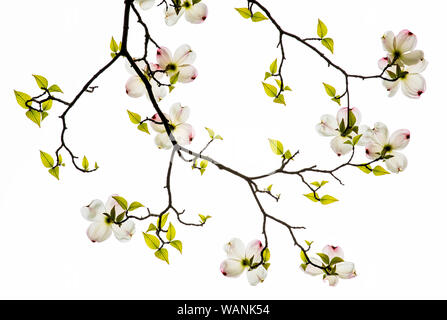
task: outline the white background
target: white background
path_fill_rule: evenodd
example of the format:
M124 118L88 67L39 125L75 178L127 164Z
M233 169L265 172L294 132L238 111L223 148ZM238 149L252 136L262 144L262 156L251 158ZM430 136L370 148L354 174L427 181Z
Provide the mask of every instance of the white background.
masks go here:
M270 222L267 227L271 244L272 264L267 280L257 287L250 287L245 278L227 279L219 273L219 264L225 257L222 245L234 236L246 241L261 238L261 216L246 184L239 179L211 166L203 177L183 162L176 161L173 176L175 206L188 210L184 218L196 222L198 213L214 216L204 228L177 227L178 238L184 242L183 256L171 249L169 266L157 259L144 243L142 234L149 222L138 223L138 231L130 243L122 244L112 237L104 243L92 244L85 235L88 225L78 210L95 198L106 200L111 193L118 193L131 201L140 201L155 211L162 209L166 202L164 182L169 153L157 150L152 137L141 133L128 120L126 109L149 116L154 113L146 98L135 100L125 96L124 85L128 76L121 61L94 83L100 87L94 94L85 94L68 116L67 142L76 154L98 162L101 168L97 173L85 175L77 171L69 164L61 170L61 182L50 176L40 162L39 149L51 153L58 147L61 124L57 117L64 108L56 103L41 130L25 117L25 112L16 104L13 89L36 95L38 91L31 74L42 74L65 90L65 100L71 100L89 78L110 59L108 47L111 35L121 38L123 1L97 0L93 1L23 0L3 2L0 14L2 45L0 64L2 109L0 173L0 298L202 299L217 298L251 299L446 298L447 279L443 269L447 264L446 241L444 120L446 116L444 66L445 42L439 25L446 7L439 1L376 1L368 3L361 1L263 1L284 28L304 37L315 37L318 17L325 22L335 43L334 61L353 73L377 74L377 59L384 55L379 37L386 31L408 28L419 37L418 48L423 49L430 64L424 75L428 84L427 93L417 102L400 94L389 99L379 80L352 80L352 103L362 111L364 123L385 122L392 131L405 127L412 131L412 141L404 151L409 159L409 167L405 173L380 177L368 176L355 169L345 169L339 174L346 186L331 180L325 191L341 200L325 208L302 197L308 190L294 177L279 176L261 183L262 188L274 183L274 191L283 194L279 205L267 197L262 199L269 212L293 224L306 226L308 230L295 233L299 240L314 240L316 253L327 243L343 246L346 260L355 262L359 277L330 288L320 279L305 275L298 269L299 255L285 229ZM249 175L262 174L279 166L279 159L271 153L267 138L280 139L288 148L302 152L292 166L297 168L317 164L323 168L332 168L346 159L338 159L329 147L329 139L319 136L313 128L323 113L336 113L337 107L325 94L321 82L328 82L342 92L344 77L303 45L286 39L287 59L284 71L286 82L294 91L286 94L287 107L274 104L265 96L261 83L269 65L278 56L276 31L269 22L253 23L241 18L233 8L245 6L245 1L204 1L209 7L209 18L204 25L191 25L183 19L173 28L164 26L161 7L142 13L157 41L173 50L186 42L199 54L195 63L200 75L193 84L180 86L160 104L165 111L176 101L193 108L190 120L198 134L191 148L199 150L207 140L206 125L226 138L210 147L209 155ZM132 52L141 52L143 40L141 28L133 22L130 39ZM324 176L309 176L309 179L328 179ZM151 59L156 54L151 46Z

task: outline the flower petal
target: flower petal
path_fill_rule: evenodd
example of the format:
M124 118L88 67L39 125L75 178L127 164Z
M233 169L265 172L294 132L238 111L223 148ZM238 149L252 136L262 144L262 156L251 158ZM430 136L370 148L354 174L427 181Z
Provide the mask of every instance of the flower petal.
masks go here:
M150 124L153 130L160 133L165 133L166 131L166 129L163 124L159 114L157 113L152 116L151 120L155 121L155 123L151 121ZM170 119L168 115L164 113L165 118L169 121L170 121Z
M384 124L380 122L376 122L373 129L373 133L372 137L371 137L376 144L378 144L383 147L387 144L388 144L388 139L389 135L387 126Z
M416 73L422 73L426 69L428 65L428 61L424 58L416 64L410 66L405 70L411 74Z
M395 37L393 32L391 31L387 31L382 37L382 42L384 50L391 53L394 51L394 43Z
M126 92L130 97L134 98L138 98L142 96L146 93L146 88L143 82L139 76L134 76L130 77L126 84Z
M386 160L386 165L388 169L389 170L394 173L398 173L403 171L407 168L408 164L408 160L407 160L406 156L401 153L393 151L392 153L391 151L392 158Z
M227 254L227 257L241 260L245 258L245 246L243 242L239 239L238 238L234 238L229 241L229 242L225 244L224 249Z
M178 81L182 83L188 83L193 81L197 78L198 72L196 68L194 66L190 65L184 65L178 67L179 72L179 76Z
M405 78L401 80L402 82L402 90L405 95L410 98L414 99L418 99L426 90L426 83L424 77L423 77L419 74L407 74Z
M105 206L101 200L94 200L87 206L85 206L81 208L81 213L83 217L87 220L92 221L97 217L95 216L102 214L106 212Z
M138 1L140 6L143 10L147 10L151 8L152 8L155 2L155 0L137 0L137 3Z
M150 82L150 83L152 87L152 91L157 101L161 101L167 95L167 91L166 87L162 86L158 86L158 83L151 79ZM149 98L149 95L146 96ZM147 94L147 91L146 92Z
M400 80L391 81L383 80L383 86L387 89L389 98L390 97L392 97L397 93L400 86Z
M184 44L177 49L174 54L173 61L175 64L179 66L191 64L195 61L196 57L196 53L192 50L190 46L186 44Z
M156 57L158 64L160 67L160 68L164 70L168 64L172 62L172 55L169 49L165 47L161 47L157 49L157 53Z
M344 143L349 140L349 138L340 136L335 136L331 141L331 147L333 151L338 155L336 156L341 156L347 154L352 151L352 145L346 144Z
M237 259L231 258L229 258L222 262L221 266L220 267L221 272L224 276L231 277L236 277L240 276L243 272L245 268L246 267L242 265L242 261Z
M409 66L414 65L418 63L423 60L424 60L424 52L420 50L416 50L403 54L400 59L403 63Z
M105 205L106 211L106 213L110 213L113 207L115 207L115 211L116 215L118 215L124 212L124 210L113 197L119 195L115 194L114 195L110 196Z
M177 125L172 133L179 144L180 145L189 145L193 140L195 136L195 133L193 128L190 124L184 123L183 124Z
M396 44L395 49L402 53L402 54L412 50L416 47L417 42L417 38L416 37L411 31L404 29L396 36Z
M137 73L133 67L131 65L127 59L125 61L125 66L126 70L132 75L136 77ZM143 73L147 73L147 67L146 63L142 60L140 61L134 61L138 67Z
M324 271L321 269L314 266L310 264L308 264L304 270L302 266L300 267L304 272L313 276L324 274ZM323 263L319 260L317 258L311 257L309 258L312 263L319 266L323 266Z
M261 253L263 249L263 245L261 241L259 240L253 240L248 244L246 249L245 252L245 258L249 259L253 258L253 261L256 265L256 263L260 263L262 259L261 257Z
M331 115L327 114L321 117L321 119L320 123L316 125L316 128L317 132L323 136L334 136L338 135L338 131L336 130L338 127L335 117Z
M379 158L383 149L383 146L374 142L371 142L366 145L365 150L366 156L370 159L374 160Z
M112 232L111 225L105 223L105 215L104 218L100 220L98 220L92 223L89 227L87 231L87 234L89 238L92 242L100 242L104 241L109 238Z
M330 261L335 257L344 258L344 253L341 247L329 245L327 245L323 248L322 252L328 256Z
M336 272L340 278L344 279L348 279L352 278L356 276L355 267L355 265L351 262L340 262L335 265L336 269Z
M348 124L348 109L349 108L345 107L340 109L339 110L337 114L337 123L340 124L343 119L346 128ZM361 114L358 108L350 108L351 111L354 115L356 119L356 124L358 125L361 121Z
M406 129L396 130L391 136L390 139L390 143L394 151L395 150L399 150L403 149L409 144L410 140L410 131Z
M181 106L181 104L180 103L176 103L171 106L170 111L170 118L173 125L177 125L186 122L189 117L190 113L190 108L186 106Z
M329 285L332 286L336 286L338 284L339 280L337 276L333 275L329 275L324 278L324 281L328 281Z
M112 225L112 229L115 236L119 241L124 242L131 240L132 236L134 235L136 230L135 228L135 224L133 221L129 220L119 226L119 225L115 224Z
M172 143L168 136L166 132L164 133L159 133L155 138L155 142L158 148L160 149L164 149L169 150L171 147L172 149Z
M199 24L205 21L207 17L208 13L208 9L207 6L203 3L201 2L194 5L188 9L186 11L185 17L188 22L195 24Z
M177 14L174 8L174 7L171 6L170 5L165 14L165 21L168 26L172 26L176 24L185 11L183 8L181 10L177 16Z
M266 278L268 274L267 270L263 267L265 266L259 266L258 268L251 270L250 269L247 273L247 278L250 285L255 286L258 284L263 282Z

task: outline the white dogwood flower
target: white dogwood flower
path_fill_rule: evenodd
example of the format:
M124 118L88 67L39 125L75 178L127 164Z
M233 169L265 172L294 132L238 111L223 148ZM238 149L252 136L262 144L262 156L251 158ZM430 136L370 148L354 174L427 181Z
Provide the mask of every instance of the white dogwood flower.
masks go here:
M155 0L136 0L137 4L138 2L140 6L143 10L147 10L151 8L152 8L155 2Z
M161 70L165 70L166 74L171 77L175 76L178 72L178 81L183 83L187 83L191 82L196 79L197 75L197 70L192 64L196 58L196 54L192 50L190 46L185 44L179 47L175 52L173 57L168 48L162 47L158 48L157 53L157 58L158 64Z
M428 63L423 57L420 61L413 65L406 67L399 67L395 66L389 67L383 77L393 81L383 80L383 84L389 93L390 97L394 96L402 83L402 91L407 97L415 99L419 98L426 90L426 82L423 76L419 74L426 69ZM389 58L381 58L378 64L380 69L383 70L389 63Z
M350 279L356 276L355 266L352 262L348 262L344 261L344 254L343 250L339 247L328 245L323 248L322 253L319 258L313 257L309 257L309 260L314 264L323 268L319 268L311 264L302 264L300 268L306 273L313 276L323 275L323 280L328 281L329 285L332 286L338 285L339 279ZM331 271L326 271L323 269L328 267L328 265L330 269L325 269ZM327 259L326 261L322 261L325 259ZM322 256L325 258L323 260Z
M348 108L341 108L338 112L336 118L334 116L327 114L322 116L320 123L316 124L316 129L321 135L326 136L332 136L334 137L331 142L331 147L334 152L339 156L344 155L352 151L352 145L344 143L349 140L352 135L358 135L350 129L346 133L344 129L348 126ZM350 123L351 121L351 128L358 125L361 121L361 115L360 111L356 108L351 108ZM363 140L360 138L359 145L363 145ZM352 115L355 117L354 119Z
M188 120L190 112L190 108L186 106L181 106L180 103L176 103L171 106L169 115L164 113L164 115L169 122L169 126L172 134L175 139L179 145L186 145L190 144L193 140L195 136L195 132L192 126L185 122ZM163 124L161 124L162 120L158 114L155 114L152 118L151 127L158 133L155 138L155 142L159 149L169 149L172 147L172 143Z
M87 235L92 242L102 242L109 238L113 231L116 238L122 242L130 240L135 232L135 225L133 221L129 220L119 225L114 223L110 215L114 207L116 216L120 215L124 211L114 198L111 196L105 204L100 200L94 200L87 206L81 207L81 213L84 218L92 222L87 231Z
M261 265L254 269L251 269L251 266L258 264L262 261L261 254L263 247L262 242L258 240L253 240L245 247L244 243L239 238L234 238L225 245L224 249L227 254L227 259L222 262L220 268L222 275L229 277L238 277L248 268L247 277L249 283L254 286L263 282L266 278L268 273L265 267Z
M370 130L370 138L368 143L366 146L366 153L367 157L373 160L383 157L387 167L391 172L396 173L404 171L408 165L408 161L405 155L395 150L403 150L410 142L410 131L406 129L397 130L390 136L386 125L377 121L373 129Z
M401 66L406 65L410 66L416 64L424 58L424 52L421 50L414 50L415 46L416 48L417 40L415 34L408 30L402 30L396 37L393 32L389 31L385 33L382 37L382 41L384 49L388 52L388 57L390 61L394 61Z
M199 24L205 21L207 17L208 13L208 9L206 5L202 2L195 1L191 0L184 0L181 5L181 8L178 14L173 6L169 6L166 12L165 17L166 24L169 26L175 25L182 15L184 14L187 21L194 24Z
M136 64L141 71L147 78L152 88L152 91L157 101L161 101L167 94L167 90L165 86L159 86L158 82L160 82L163 78L163 72L157 72L154 74L154 78L152 78L147 65L144 61L137 61ZM126 68L131 75L132 75L129 79L126 84L126 92L130 97L134 98L138 98L144 95L149 96L146 88L144 83L137 73L132 67L128 61L126 61ZM152 72L160 70L159 66L155 64L150 64L150 69Z

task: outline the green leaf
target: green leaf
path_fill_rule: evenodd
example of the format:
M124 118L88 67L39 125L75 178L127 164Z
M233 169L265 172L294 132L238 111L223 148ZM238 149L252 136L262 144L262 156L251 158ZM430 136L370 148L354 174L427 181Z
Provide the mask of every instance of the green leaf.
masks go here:
M178 72L171 77L170 78L170 83L173 85L177 83L178 81L180 72Z
M334 43L333 39L330 38L326 38L321 41L322 45L326 47L333 55L334 52Z
M352 139L352 141L354 146L358 144L359 141L363 135L361 134L356 136Z
M53 100L51 99L49 100L48 100L42 103L42 110L44 111L48 111L52 108L53 102Z
M317 187L320 187L321 186L319 182L312 182L311 185L313 185Z
M251 11L247 8L235 8L243 18L248 19L252 17L252 15Z
M319 19L318 18L317 34L321 39L325 37L327 35L328 31L328 30L325 24Z
M332 86L328 84L324 83L323 84L324 86L327 94L331 97L335 97L336 93L336 89Z
M272 189L273 185L269 185L266 190L270 192L272 191Z
M170 245L176 249L182 254L182 242L179 240L175 240L171 242L170 241Z
M271 264L269 263L265 263L264 266L265 269L268 270Z
M354 114L350 108L349 110L349 127L354 127L355 123L356 125L357 120Z
M17 102L21 107L25 109L29 109L29 108L26 104L26 102L31 100L31 96L28 95L28 94L14 90L15 95ZM31 102L30 105L31 107Z
M117 221L118 223L124 220L125 214L125 212L121 213L116 219L116 223Z
M280 94L279 96L274 99L274 103L283 104L285 107L286 105L285 99L283 94Z
M284 157L287 161L288 160L292 158L292 154L291 154L290 150L288 150L284 153Z
M99 167L96 161L95 163L95 170L99 169Z
M381 176L385 175L390 174L389 172L382 167L381 166L377 166L372 170L374 171L372 171L375 176Z
M141 131L150 135L150 134L147 123L142 123L138 125L137 129Z
M309 199L314 202L318 202L320 201L318 197L318 194L310 193L309 194L305 194L303 195Z
M274 154L275 153L277 155L283 155L284 151L284 148L282 143L278 140L269 139L270 146Z
M263 253L263 261L265 262L269 261L271 256L270 251L268 248L266 248Z
M273 98L276 97L277 93L277 88L274 86L264 82L262 82L264 89L265 92L268 96Z
M341 106L340 97L341 96L337 96L331 99L331 100L335 102L340 106Z
M335 257L330 261L329 265L332 266L338 263L343 262L345 261L341 258L339 257Z
M321 183L321 187L322 187L328 183L330 182L328 181L322 181Z
M308 263L308 261L303 250L301 250L300 253L300 257L302 261L306 264Z
M215 135L215 133L212 129L205 127L205 128L208 132L209 135L211 139L214 139Z
M202 176L204 176L202 175L206 172L206 168L202 168L199 170Z
M292 91L292 90L289 86L285 86L284 89L286 91Z
M168 241L171 241L175 239L176 233L175 227L170 222L167 232L166 237Z
M41 121L42 121L47 117L48 117L49 114L48 113L44 111L43 113L42 111L42 117Z
M48 86L48 81L45 77L38 75L33 75L33 76L35 79L37 84L40 89L46 89Z
M203 160L202 162L201 160L200 167L203 168L207 168L208 164L208 161L207 160Z
M335 202L339 201L339 200L329 195L324 195L326 196L321 197L320 202L324 205L328 205Z
M141 121L141 116L139 114L131 112L132 111L127 110L130 121L135 124L139 124Z
M373 170L370 165L364 165L356 167L358 168L362 171L367 174L370 174Z
M277 71L278 66L277 64L277 60L276 58L270 66L270 72L271 74L275 74Z
M223 137L219 136L221 135L217 135L213 138L216 139L223 140Z
M322 259L323 263L325 263L327 265L330 263L328 255L327 255L323 253L317 253L318 256Z
M168 251L167 249L163 248L159 250L158 249L155 253L155 256L161 260L165 261L168 265L169 264Z
M201 220L202 223L206 223L207 220L211 218L212 218L212 217L208 215L206 216L199 214L199 216Z
M59 180L59 167L54 167L56 168L52 168L47 171L58 180Z
M145 206L138 202L132 202L129 207L128 211L133 211L139 208L143 207Z
M157 230L157 227L152 223L151 223L148 228L147 231L148 232L152 231Z
M127 210L128 206L127 200L122 197L118 196L112 196L117 202L121 207L123 210Z
M110 48L112 52L117 53L119 49L118 45L115 40L114 37L112 37L110 45Z
M58 85L55 84L51 86L48 88L49 93L50 92L56 92L63 93L63 92Z
M30 109L30 110L26 112L26 116L32 121L38 125L40 128L41 122L41 113L33 109Z
M265 15L260 12L256 12L256 14L255 12L251 18L253 22L258 22L266 20L268 20L268 19Z
M83 157L82 166L85 171L88 171L89 167L89 162L87 158L86 157L86 156Z
M160 227L163 228L165 225L167 221L169 214L170 213L165 213L167 214L163 214L161 219L161 223ZM158 227L158 222L160 221L157 221L157 225Z
M266 71L264 81L271 77L273 75L271 73L267 72Z
M51 155L42 151L40 151L40 155L42 163L46 168L50 168L54 167L54 160Z
M158 249L160 245L160 241L156 236L149 234L143 232L144 239L146 243L149 248L154 250Z

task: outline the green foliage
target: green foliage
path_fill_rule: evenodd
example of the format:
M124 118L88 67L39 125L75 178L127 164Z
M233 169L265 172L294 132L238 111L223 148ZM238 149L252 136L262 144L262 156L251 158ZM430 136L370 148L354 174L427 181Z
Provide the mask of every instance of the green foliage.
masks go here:
M282 143L278 140L269 139L270 146L274 154L275 153L277 155L283 155L284 153L284 148Z
M265 262L269 261L271 256L270 251L268 248L266 248L263 253L263 261Z
M42 163L46 168L50 168L54 167L54 160L51 155L42 151L40 151L40 155Z
M138 202L132 202L129 207L128 210L129 211L133 211L139 208L143 207L145 206Z
M318 253L316 254L320 257L324 264L325 263L327 266L330 263L329 258L326 254L322 253Z
M386 175L391 173L389 172L382 167L381 166L377 166L372 170L374 171L372 171L375 176L381 176Z
M248 19L252 17L252 15L251 11L247 8L235 8L235 10L239 12L239 13L243 18Z
M180 72L177 72L177 73L170 77L170 84L173 85L177 83L178 81Z
M56 167L52 168L48 170L50 174L56 178L58 181L59 179L59 167Z
M199 214L199 216L201 220L202 224L206 223L207 220L211 218L212 218L212 217L208 215L206 216L205 216L201 214Z
M176 235L176 231L174 225L173 227L172 223L169 223L169 225L166 236L167 240L170 241L174 240Z
M140 124L141 120L141 116L139 114L132 112L128 110L127 111L130 121L134 124Z
M327 35L328 31L328 30L325 24L319 19L318 18L317 35L322 39Z
M37 84L40 90L41 89L47 89L48 87L48 81L45 77L38 75L33 75Z
M40 129L41 125L41 113L33 109L31 109L26 112L26 116L33 122L37 124L39 127Z
M332 38L327 38L326 36L328 32L328 29L326 25L319 19L318 18L317 30L317 34L318 36L321 40L322 45L326 47L333 55L334 52L334 42Z
M26 102L31 100L31 96L28 95L28 94L14 90L15 95L17 102L21 107L25 109L29 109L29 106L26 105Z
M360 165L362 166L357 166L358 170L359 169L363 172L367 174L370 174L373 170L371 166L369 165Z
M181 241L179 240L174 240L170 242L170 245L176 249L182 254L182 252L183 246Z
M310 200L314 202L318 202L320 201L319 197L317 193L313 194L315 193L311 193L307 194L304 194L305 198L306 197Z
M339 201L339 200L329 195L324 195L326 196L321 197L320 202L324 205L328 205L333 203Z
M260 12L255 12L251 18L253 22L258 22L266 20L268 20L268 19L265 15Z
M270 97L275 98L278 92L277 88L274 86L270 84L263 82L262 82L264 89L265 93Z
M169 264L168 251L167 249L163 248L161 249L160 249L155 252L155 256L161 260L167 262L165 263Z
M50 92L56 92L63 93L63 92L58 85L55 84L51 86L48 88L49 93Z
M222 140L224 139L219 135L216 135L214 131L215 130L213 130L209 128L205 127L205 128L207 131L209 135L209 137L213 140L217 140L215 139Z
M160 223L160 219L157 219L157 228L160 225L160 228L163 228L165 225L168 219L169 213L166 213L162 215L161 219L161 223Z
M53 104L53 100L51 99L48 100L42 103L42 110L45 111L49 111L51 109Z
M86 156L83 157L82 166L85 171L88 171L89 169L89 162L87 158L86 157Z
M332 38L326 38L321 41L322 45L326 47L333 55L334 52L334 42Z
M275 75L278 70L278 67L277 60L276 58L270 66L270 72L273 76L274 73Z
M280 94L279 96L274 99L274 103L283 104L285 107L286 105L285 99L283 94Z
M123 210L127 210L128 206L127 200L122 197L118 196L113 196L113 200L114 198Z
M149 234L143 232L144 239L147 245L150 249L157 250L160 246L160 241L156 236Z
M139 130L150 135L150 134L147 123L142 123L138 125L137 128Z
M331 267L336 264L341 262L345 262L344 261L342 258L338 257L334 257L334 259L333 257L329 264Z
M324 86L327 94L331 97L335 97L336 95L336 89L332 86L328 84L324 83L323 84Z

